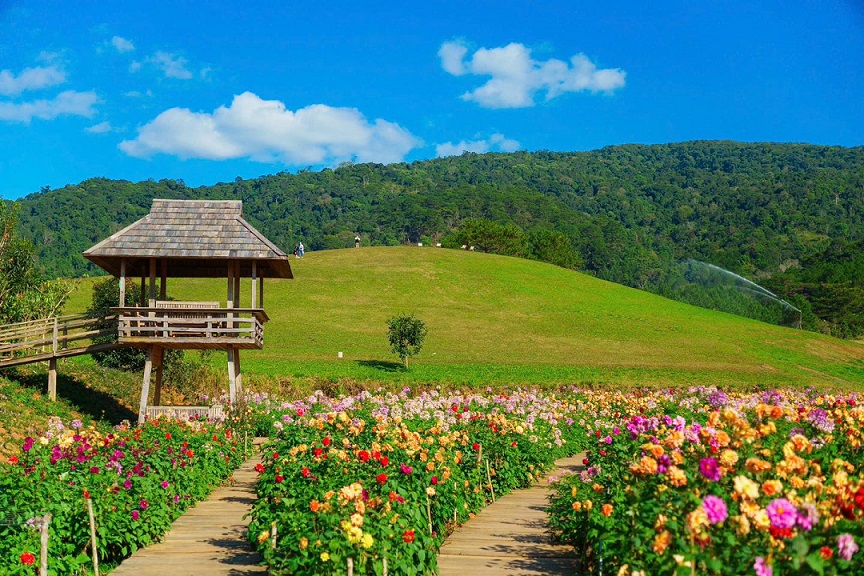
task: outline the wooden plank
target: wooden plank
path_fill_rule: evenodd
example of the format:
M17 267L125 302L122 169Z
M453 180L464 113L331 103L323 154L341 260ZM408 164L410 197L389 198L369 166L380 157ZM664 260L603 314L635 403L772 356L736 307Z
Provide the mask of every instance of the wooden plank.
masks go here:
M245 537L248 521L245 517L256 498L255 488L257 477L254 467L260 460L260 456L255 456L243 464L233 475L233 485L216 489L206 501L199 503L174 522L163 541L138 551L113 571L111 576L164 576L168 574L181 574L187 576L267 575L266 567L260 565L262 559L251 548Z

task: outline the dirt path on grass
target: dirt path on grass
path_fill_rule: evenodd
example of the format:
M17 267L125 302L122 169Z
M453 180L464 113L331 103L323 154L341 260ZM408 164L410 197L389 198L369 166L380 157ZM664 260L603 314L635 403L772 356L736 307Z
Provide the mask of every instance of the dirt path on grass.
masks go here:
M253 467L261 460L258 453L242 465L233 475L234 481L232 485L219 488L213 491L208 499L197 504L176 520L163 541L140 550L111 572L112 576L239 576L267 574L266 567L258 565L262 560L246 540L247 521L242 518L249 512L256 498L255 489L258 475Z
M571 547L552 543L547 522L548 490L548 478L566 471L575 472L581 469L583 454L556 461L556 468L536 486L508 494L485 508L472 519L456 530L443 544L438 555L439 576L526 576L543 575L547 576L575 574L578 568L577 559Z

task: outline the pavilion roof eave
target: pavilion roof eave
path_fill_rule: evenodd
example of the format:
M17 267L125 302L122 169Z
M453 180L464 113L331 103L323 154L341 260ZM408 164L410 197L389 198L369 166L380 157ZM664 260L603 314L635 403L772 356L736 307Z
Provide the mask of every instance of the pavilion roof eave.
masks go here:
M166 273L169 278L224 278L228 276L228 262L239 263L241 276L251 276L252 264L256 263L257 275L263 277L293 279L293 275L288 257L278 258L227 257L216 259L209 257L186 257L168 256L155 254L151 255L96 255L83 253L86 258L115 277L120 277L122 260L126 259L126 276L146 275L149 265L149 259L166 260Z

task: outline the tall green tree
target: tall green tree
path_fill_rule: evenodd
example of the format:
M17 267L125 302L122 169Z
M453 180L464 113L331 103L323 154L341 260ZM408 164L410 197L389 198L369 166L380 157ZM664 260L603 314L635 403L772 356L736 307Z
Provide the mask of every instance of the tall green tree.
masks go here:
M412 315L400 314L388 320L388 337L391 347L391 351L399 356L406 369L408 368L408 358L414 356L420 352L427 334L428 330L424 322Z
M20 237L17 232L18 217L18 204L0 201L0 324L14 323L49 317L59 313L70 291L68 283L59 280L48 281L43 278L36 267L36 257L32 243Z

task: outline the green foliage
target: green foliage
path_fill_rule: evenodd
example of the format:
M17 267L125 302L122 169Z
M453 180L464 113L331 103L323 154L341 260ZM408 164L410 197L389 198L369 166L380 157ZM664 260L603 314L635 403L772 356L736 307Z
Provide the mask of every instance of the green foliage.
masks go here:
M17 229L19 205L0 200L0 324L14 323L48 317L58 314L69 293L70 287L65 281L46 281L38 272L32 243L19 237Z
M408 358L414 356L420 352L428 332L427 328L424 322L413 315L401 314L388 319L388 338L392 352L400 357L406 369L408 365Z

